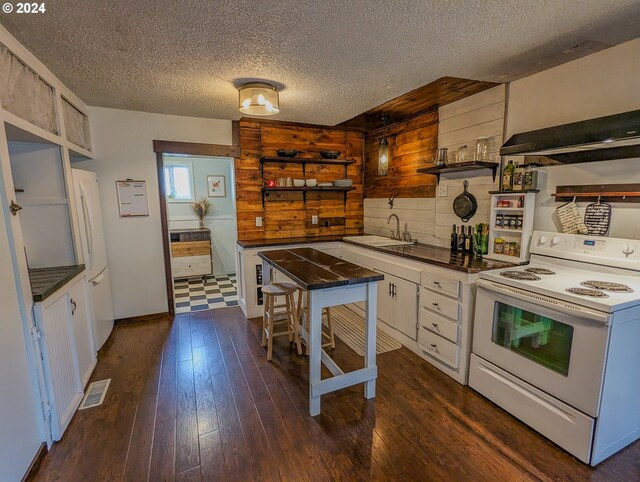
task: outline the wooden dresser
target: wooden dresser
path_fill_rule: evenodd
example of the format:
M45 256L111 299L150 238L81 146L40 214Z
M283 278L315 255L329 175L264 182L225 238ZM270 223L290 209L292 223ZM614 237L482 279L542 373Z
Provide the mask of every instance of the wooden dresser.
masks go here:
M172 266L173 278L185 278L201 276L204 279L213 273L211 237L210 230L206 229L183 229L170 231Z

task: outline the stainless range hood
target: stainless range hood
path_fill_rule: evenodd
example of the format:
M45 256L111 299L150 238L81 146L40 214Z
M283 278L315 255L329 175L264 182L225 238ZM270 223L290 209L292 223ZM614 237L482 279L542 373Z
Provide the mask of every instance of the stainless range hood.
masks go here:
M618 114L536 130L513 135L500 149L500 156L518 155L531 156L542 156L553 159L561 163L575 163L619 159L640 158L640 110Z

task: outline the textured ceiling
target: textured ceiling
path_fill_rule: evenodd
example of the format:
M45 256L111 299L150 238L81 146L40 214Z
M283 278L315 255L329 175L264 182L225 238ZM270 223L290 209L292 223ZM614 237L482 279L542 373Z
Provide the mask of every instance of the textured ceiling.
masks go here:
M255 1L149 0L144 1L56 0L46 3L46 14L0 14L0 22L89 105L214 118L238 119L236 81L263 77L282 84L279 119L331 125L340 123L404 93L445 76L495 81L509 80L576 45L589 41L612 45L640 36L640 2L636 0L307 0Z

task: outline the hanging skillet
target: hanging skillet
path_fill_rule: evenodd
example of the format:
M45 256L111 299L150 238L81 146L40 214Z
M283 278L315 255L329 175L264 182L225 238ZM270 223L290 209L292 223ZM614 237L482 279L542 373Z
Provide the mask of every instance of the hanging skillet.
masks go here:
M455 198L453 202L453 211L463 222L467 222L476 212L478 206L476 199L467 189L469 183L465 179L464 184L464 191Z

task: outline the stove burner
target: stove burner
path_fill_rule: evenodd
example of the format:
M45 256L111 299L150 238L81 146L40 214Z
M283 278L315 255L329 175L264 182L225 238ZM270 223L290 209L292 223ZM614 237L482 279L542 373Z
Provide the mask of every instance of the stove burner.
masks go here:
M499 274L502 276L511 279L536 281L541 279L540 277L532 273L523 271L504 271Z
M614 292L634 292L631 288L623 284L612 282L592 280L590 280L580 283L583 286L596 289Z
M547 275L555 275L556 273L550 269L537 267L529 267L531 268L526 268L524 271L536 274Z
M597 298L606 298L609 296L602 291L594 289L584 288L569 288L565 290L566 292L578 295Z

